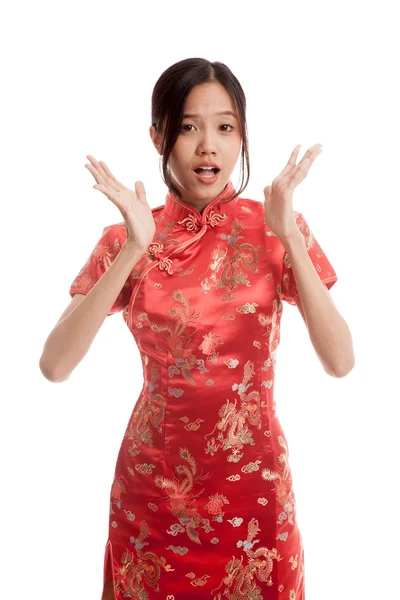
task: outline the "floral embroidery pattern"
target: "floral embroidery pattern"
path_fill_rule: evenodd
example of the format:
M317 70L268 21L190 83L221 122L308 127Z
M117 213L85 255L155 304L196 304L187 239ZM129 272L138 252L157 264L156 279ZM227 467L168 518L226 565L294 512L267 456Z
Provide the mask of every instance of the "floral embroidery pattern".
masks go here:
M222 506L225 504L229 504L229 500L222 494L216 494L211 496L209 502L205 505L205 509L211 514L213 515L213 520L220 522L222 522L224 514L225 514L222 510Z

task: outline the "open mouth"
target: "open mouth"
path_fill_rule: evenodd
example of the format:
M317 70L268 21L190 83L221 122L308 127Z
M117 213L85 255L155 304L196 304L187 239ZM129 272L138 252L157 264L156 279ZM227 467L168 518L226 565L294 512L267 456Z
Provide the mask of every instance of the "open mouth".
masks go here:
M212 177L219 172L220 169L216 168L209 169L197 168L199 169L195 169L195 172L200 175Z
M194 170L197 179L203 184L204 184L208 185L213 184L217 181L220 169L216 168L208 169L197 168L199 169Z

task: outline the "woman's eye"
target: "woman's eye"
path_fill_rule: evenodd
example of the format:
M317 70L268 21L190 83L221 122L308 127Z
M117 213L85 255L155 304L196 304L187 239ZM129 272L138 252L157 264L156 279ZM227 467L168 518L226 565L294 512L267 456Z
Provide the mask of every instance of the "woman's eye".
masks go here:
M187 127L192 127L194 126L190 124L186 124L182 126L181 129L185 131L188 131L183 128Z
M181 129L185 131L192 131L190 130L186 130L185 127L193 127L193 125L191 124L185 124L183 125L182 125ZM232 131L234 128L234 127L228 124L224 124L220 126L223 127L230 127ZM225 132L229 132L227 131L225 130Z

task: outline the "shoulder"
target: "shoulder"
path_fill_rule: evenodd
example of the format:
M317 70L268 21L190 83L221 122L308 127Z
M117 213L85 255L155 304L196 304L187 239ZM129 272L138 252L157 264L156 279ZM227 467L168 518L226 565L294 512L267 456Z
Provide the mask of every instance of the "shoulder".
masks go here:
M257 200L248 198L239 198L238 204L239 210L239 215L240 213L252 215L258 219L262 219L258 223L263 223L266 230L270 231L270 229L265 222L265 206L264 201ZM302 213L298 211L293 210L294 217L300 229L302 227L308 225Z
M245 212L252 211L259 212L263 212L264 208L264 203L258 200L240 196L238 199L238 206Z
M242 218L246 215L248 215L250 219L257 219L260 223L259 219L264 215L264 203L259 200L255 200L252 198L248 198L240 196L237 203L237 217Z
M265 215L264 202L259 200L245 197L240 197L238 201L236 214L239 220L247 227L254 227L258 229L266 229L267 227L265 223Z
M105 237L110 238L126 239L127 233L125 222L123 222L106 225L103 229L103 236L107 236Z

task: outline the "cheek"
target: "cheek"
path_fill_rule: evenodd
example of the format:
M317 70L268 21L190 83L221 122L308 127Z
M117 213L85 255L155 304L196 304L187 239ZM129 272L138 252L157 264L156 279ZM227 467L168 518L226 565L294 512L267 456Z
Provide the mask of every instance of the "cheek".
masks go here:
M174 148L170 155L169 160L169 164L171 169L178 171L186 171L190 168L192 163L190 161L193 153L187 145L179 144L178 148L176 143Z
M232 161L236 163L239 158L240 158L242 149L242 141L238 139L236 144L231 145L229 151L229 155L232 160Z

